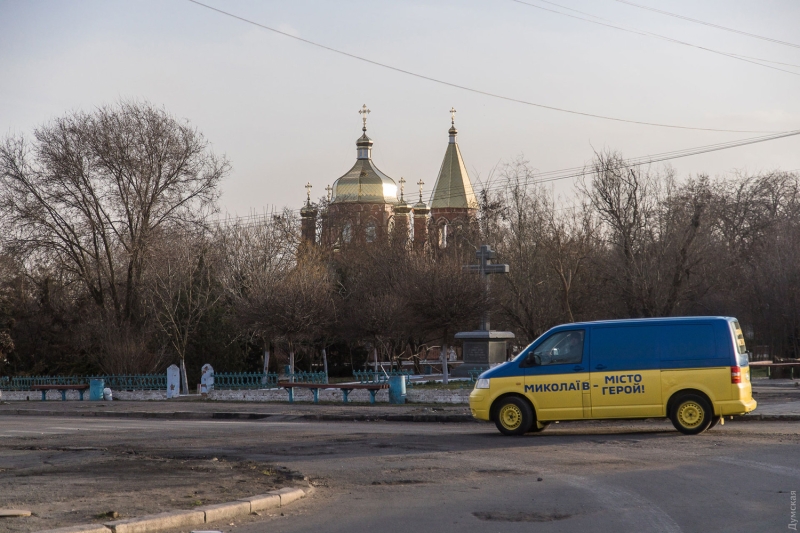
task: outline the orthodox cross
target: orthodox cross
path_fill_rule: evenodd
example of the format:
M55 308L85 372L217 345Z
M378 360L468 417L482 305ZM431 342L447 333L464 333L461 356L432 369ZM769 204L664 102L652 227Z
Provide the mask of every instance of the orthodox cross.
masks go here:
M456 112L457 112L452 106L450 111L451 115L451 125L454 125L454 118Z
M417 183L417 184L419 187L419 202L422 203L423 203L422 197L424 181L423 181L420 179Z
M332 191L333 190L331 186L329 185L327 185L325 189L327 193L327 199L329 203L331 201Z
M467 265L463 268L469 271L478 272L484 284L485 297L488 297L489 289L489 274L505 274L509 273L509 265L505 264L491 264L490 261L496 257L496 252L492 251L490 245L482 245L476 253L479 263L478 265ZM485 309L482 315L480 330L484 331L490 331L489 311Z
M361 110L359 110L359 114L362 115L363 126L362 130L366 132L366 127L367 115L371 112L364 103Z
M400 199L402 203L404 200L404 185L407 181L402 176L399 181L400 185Z
M310 204L310 197L312 186L308 181L306 185L305 187L307 191L307 203Z

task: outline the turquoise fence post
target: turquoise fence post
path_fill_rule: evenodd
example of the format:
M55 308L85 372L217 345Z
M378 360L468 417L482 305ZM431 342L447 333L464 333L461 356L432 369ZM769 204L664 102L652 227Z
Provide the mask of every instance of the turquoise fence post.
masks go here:
M105 381L102 379L91 379L89 393L90 391L89 400L92 401L103 401L103 390L105 387Z

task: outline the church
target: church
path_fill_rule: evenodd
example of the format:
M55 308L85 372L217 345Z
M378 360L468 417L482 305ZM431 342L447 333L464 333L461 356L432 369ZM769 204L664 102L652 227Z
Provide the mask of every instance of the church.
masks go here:
M371 111L364 105L359 112L362 118L362 134L356 142L357 156L354 166L327 188L327 201L321 207L311 202L310 184L306 185L308 199L300 212L302 240L308 245L319 245L335 250L353 244L363 244L382 241L396 240L419 251L432 246L445 249L455 235L475 222L478 209L478 203L457 142L457 131L454 124L455 110L451 108L451 126L448 132L449 139L443 160L428 204L423 199L423 179L418 180L419 200L412 205L405 197L405 178L400 178L399 183L377 168L372 159L373 140L367 136L367 116Z

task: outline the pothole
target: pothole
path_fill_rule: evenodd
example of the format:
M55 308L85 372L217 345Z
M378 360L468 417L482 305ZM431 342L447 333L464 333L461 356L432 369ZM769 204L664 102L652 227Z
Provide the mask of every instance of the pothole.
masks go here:
M473 516L483 521L514 522L547 522L563 520L571 517L573 515L561 513L521 512L491 511L485 512L472 512Z
M374 481L373 480L372 485L404 485L423 484L427 482L421 480L407 479L401 479L399 480Z

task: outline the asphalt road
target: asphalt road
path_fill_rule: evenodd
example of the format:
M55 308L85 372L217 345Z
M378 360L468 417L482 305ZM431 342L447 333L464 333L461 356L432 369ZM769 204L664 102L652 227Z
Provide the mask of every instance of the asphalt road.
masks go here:
M502 437L490 424L448 424L365 422L348 423L252 421L109 419L2 416L0 420L0 467L22 459L19 453L21 441L29 447L120 445L145 455L189 454L218 457L230 462L253 461L276 463L307 476L316 490L310 497L271 515L206 528L243 533L316 531L325 532L550 532L759 532L787 530L790 519L790 491L800 491L800 422L730 422L697 437L681 436L666 421L564 423L550 426L544 433L518 438ZM13 486L0 487L0 497Z

